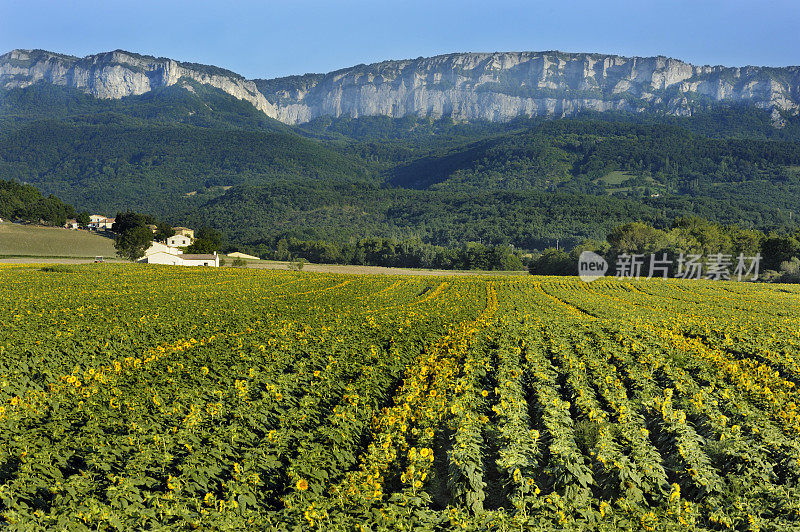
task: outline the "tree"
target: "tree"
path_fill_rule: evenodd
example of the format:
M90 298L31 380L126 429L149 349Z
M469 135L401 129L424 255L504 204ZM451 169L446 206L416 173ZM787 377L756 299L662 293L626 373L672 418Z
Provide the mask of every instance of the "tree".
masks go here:
M118 212L113 223L111 230L117 234L121 234L135 227L143 227L147 228L147 225L154 223L153 217L148 215L137 213L129 210L124 212Z
M164 222L157 223L157 228L154 236L154 240L160 241L164 241L171 237L175 235L175 231L172 226Z
M789 261L796 256L800 256L800 240L791 236L786 235L782 236L772 234L763 242L762 249L763 261L762 265L764 269L778 270L783 262Z
M782 262L780 266L780 276L778 280L785 283L800 283L800 258L793 256L791 260Z
M297 258L290 263L289 266L290 269L296 271L300 271L304 268L306 260L302 258Z
M638 254L649 254L664 249L667 244L667 235L662 231L640 222L635 222L616 227L608 236L607 240L611 246L611 251L616 255L625 253Z
M152 231L145 225L132 227L121 233L116 237L114 245L117 250L118 255L129 260L134 261L143 256L152 243L153 237Z
M90 216L88 212L87 211L83 211L79 213L78 213L76 217L76 221L81 228L85 228L90 222Z
M548 248L542 252L542 254L530 262L529 269L530 273L536 275L576 275L578 270L577 261L572 258L567 252L553 248Z
M285 238L281 238L277 243L276 248L276 258L279 260L288 260L290 256L289 250L288 248L288 244Z
M195 241L187 248L186 253L196 253L200 254L205 253L211 253L215 251L218 251L222 241L222 234L218 231L210 227L205 226L198 230L197 237Z

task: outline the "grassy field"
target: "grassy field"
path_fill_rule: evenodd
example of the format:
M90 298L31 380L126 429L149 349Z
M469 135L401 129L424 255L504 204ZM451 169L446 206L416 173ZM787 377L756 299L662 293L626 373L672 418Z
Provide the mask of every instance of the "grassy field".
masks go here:
M59 228L54 228L6 223L0 223L0 256L31 256L54 257L92 257L96 256L115 257L116 253L111 239L86 231L76 231Z
M6 303L0 309L0 510L9 530L244 530L795 530L800 522L800 355L800 287L726 282L603 279L587 285L574 278L363 276L225 268L212 269L107 264L48 267L0 266L0 283Z
M613 171L608 174L595 180L595 183L602 183L607 187L606 192L610 194L628 192L634 189L634 188L644 190L643 186L632 187L628 186L621 186L628 180L636 177L633 173L625 171ZM655 192L664 193L664 185L649 177L646 177L647 185Z
M608 174L602 177L597 180L607 185L619 185L625 181L631 178L635 177L632 173L623 171L613 171Z

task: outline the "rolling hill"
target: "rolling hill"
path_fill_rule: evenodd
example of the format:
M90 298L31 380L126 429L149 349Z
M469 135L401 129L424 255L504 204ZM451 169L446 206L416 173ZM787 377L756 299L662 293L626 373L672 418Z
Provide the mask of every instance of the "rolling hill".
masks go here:
M69 230L61 228L14 224L3 221L0 225L0 256L53 257L116 257L116 251L113 245L113 240L97 234L86 231Z

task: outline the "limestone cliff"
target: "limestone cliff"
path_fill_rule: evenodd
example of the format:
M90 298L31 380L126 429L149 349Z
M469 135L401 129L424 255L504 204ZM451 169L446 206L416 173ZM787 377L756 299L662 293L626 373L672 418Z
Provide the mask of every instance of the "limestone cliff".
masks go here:
M303 123L320 116L450 116L459 120L505 121L520 116L568 116L582 110L650 112L684 115L719 102L747 104L772 111L775 124L780 125L783 114L797 114L800 110L800 68L697 66L664 56L643 58L581 53L545 52L461 53L411 60L389 61L339 70L330 73L251 81L224 69L117 51L79 58L42 51L15 50L0 57L0 87L22 87L41 81L74 87L100 98L117 98L144 93L157 87L173 85L186 78L213 86L252 104L267 115L289 124Z
M80 58L38 50L16 50L0 56L0 87L10 88L27 86L41 81L78 88L98 98L122 98L127 96L143 94L153 89L177 84L182 77L218 88L235 97L247 101L270 117L276 117L276 109L258 90L255 84L232 72L215 67L183 63L169 59L144 56L119 50Z

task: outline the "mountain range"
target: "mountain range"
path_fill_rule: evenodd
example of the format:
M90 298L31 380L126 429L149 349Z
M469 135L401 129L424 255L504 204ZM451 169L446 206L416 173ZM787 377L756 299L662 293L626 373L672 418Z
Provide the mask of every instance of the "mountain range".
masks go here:
M249 103L269 117L287 124L301 124L323 116L342 117L386 116L394 118L409 116L440 118L446 115L457 120L507 121L520 117L566 117L584 111L654 112L686 116L717 103L745 103L769 111L776 126L783 125L783 117L800 113L800 67L747 67L699 66L668 57L628 57L590 53L536 52L457 53L409 60L396 60L351 67L324 74L309 74L270 79L248 79L222 68L136 54L120 50L80 58L41 50L15 50L0 56L0 88L23 88L40 81L77 88L97 98L120 98L148 93L154 89L178 85L188 91L194 90L191 81L214 87Z
M509 245L530 250L604 236L617 225L637 219L664 228L677 217L694 215L760 230L793 230L800 208L800 72L798 68L696 66L666 57L640 58L555 52L469 53L360 65L330 73L250 80L222 68L116 51L79 58L40 50L16 50L0 56L0 178L31 184L81 209L111 216L127 209L153 214L177 225L211 225L224 232L231 246L258 254L275 250L279 239L314 242L323 249L368 237L452 247L472 242Z

